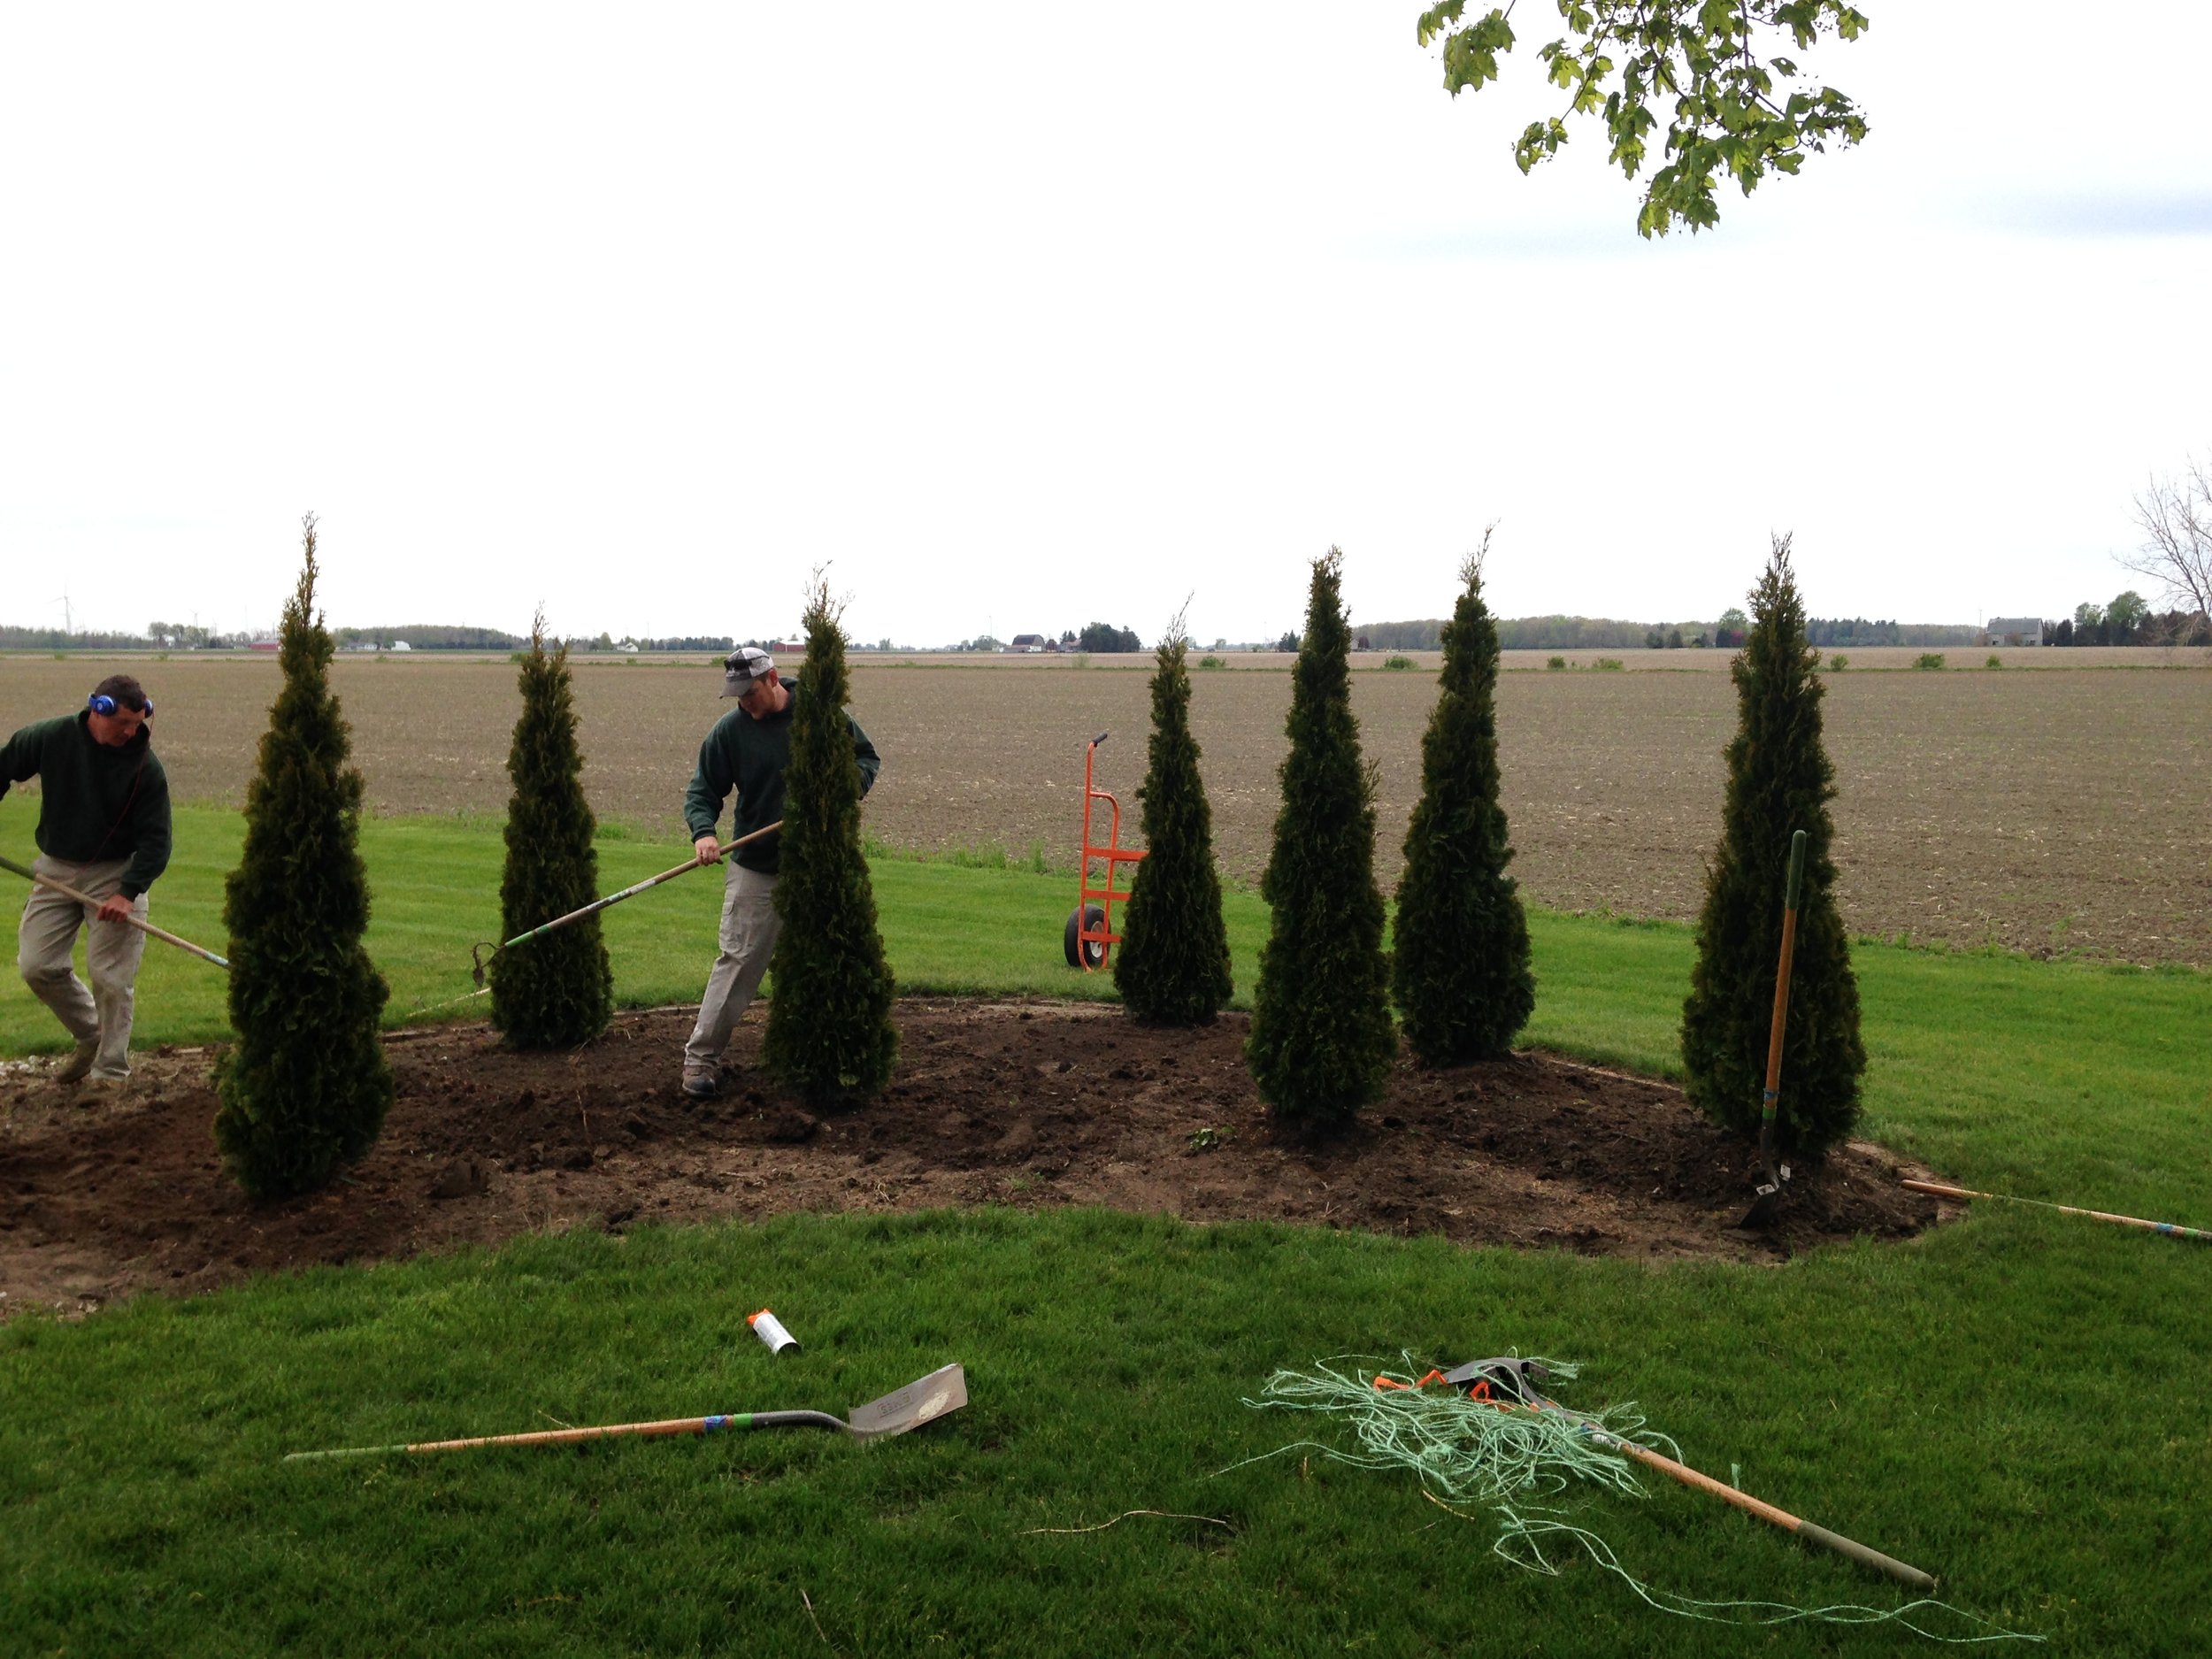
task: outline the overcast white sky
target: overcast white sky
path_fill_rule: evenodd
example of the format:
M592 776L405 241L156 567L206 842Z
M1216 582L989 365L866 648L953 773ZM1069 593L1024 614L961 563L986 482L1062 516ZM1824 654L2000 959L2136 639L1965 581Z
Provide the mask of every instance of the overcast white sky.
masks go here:
M2212 446L2212 128L2194 92L2212 56L2212 6L1866 0L1872 32L1809 59L1868 110L1870 140L1724 205L1718 232L1646 245L1595 130L1526 180L1511 165L1509 135L1556 103L1534 58L1554 12L1530 0L1503 84L1453 101L1414 36L1415 2L913 5L10 5L0 20L0 622L123 628L167 618L266 627L296 573L298 515L322 516L325 606L333 624L466 622L520 630L541 599L557 631L772 634L793 628L809 568L827 560L854 638L919 644L1114 621L1151 640L1187 593L1199 639L1269 637L1300 619L1308 557L1338 542L1356 619L1441 614L1459 557L1496 518L1490 588L1499 612L1708 618L1742 596L1774 528L1793 530L1812 611L1942 621L2070 610L2120 590L2134 492Z

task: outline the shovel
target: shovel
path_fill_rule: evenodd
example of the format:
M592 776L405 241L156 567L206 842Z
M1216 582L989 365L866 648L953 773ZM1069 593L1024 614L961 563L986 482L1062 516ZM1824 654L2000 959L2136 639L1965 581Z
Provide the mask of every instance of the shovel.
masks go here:
M841 1431L861 1441L886 1439L916 1429L968 1403L963 1368L956 1362L888 1395L853 1409L847 1418L812 1409L785 1409L563 1429L435 1441L290 1453L282 1461L290 1462L395 1454L426 1454L493 1446L567 1444L625 1435L649 1437L697 1436L724 1430L815 1426Z
M225 957L133 916L127 915L119 919L148 935L186 951L227 971L230 965ZM84 905L97 909L101 902L57 879L36 873L33 869L4 857L0 857L0 866L31 881L35 885L47 887Z
M1759 1140L1759 1152L1766 1179L1755 1187L1753 1202L1736 1225L1739 1228L1755 1229L1770 1224L1778 1210L1783 1189L1792 1174L1786 1164L1778 1165L1775 1150L1778 1096L1795 930L1808 838L1802 829L1793 832L1787 874L1780 952L1776 984Z
M480 988L487 986L489 958L501 952L579 921L699 867L701 861L695 856L682 864L500 943L483 942L472 946L473 980ZM780 819L721 846L720 852L725 856L752 841L781 829Z

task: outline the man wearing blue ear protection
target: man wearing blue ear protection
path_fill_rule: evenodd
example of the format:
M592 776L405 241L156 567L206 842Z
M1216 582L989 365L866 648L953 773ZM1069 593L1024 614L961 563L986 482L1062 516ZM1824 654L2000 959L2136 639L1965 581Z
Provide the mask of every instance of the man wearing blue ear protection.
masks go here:
M76 1039L76 1051L55 1075L57 1081L115 1087L127 1079L135 980L146 935L123 918L146 916L148 890L169 861L172 840L169 790L164 770L150 749L151 703L134 677L117 674L102 680L81 711L25 726L0 748L0 797L14 783L39 776L42 790L34 869L100 902L91 908L42 886L34 887L22 918L19 956L21 977ZM79 929L86 929L89 990L73 971L72 956Z

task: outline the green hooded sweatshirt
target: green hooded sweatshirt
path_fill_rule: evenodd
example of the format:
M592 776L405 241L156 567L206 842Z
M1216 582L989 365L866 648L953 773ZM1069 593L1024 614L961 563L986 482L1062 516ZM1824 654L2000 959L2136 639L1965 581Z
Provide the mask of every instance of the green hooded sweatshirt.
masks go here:
M165 770L150 751L150 729L143 726L130 742L118 749L98 743L89 729L88 711L26 726L0 748L0 797L11 785L38 775L42 781L42 800L35 841L48 856L78 864L129 857L120 892L133 901L146 891L165 869L172 849L170 796Z
M695 773L686 793L685 816L695 840L715 833L725 802L734 790L733 837L740 837L779 820L783 814L786 769L790 757L791 716L800 693L792 686L786 708L759 720L736 707L723 715L702 743ZM752 842L731 856L737 865L772 875L780 871L780 835ZM881 761L872 743L848 711L845 718L853 740L864 797L875 780Z

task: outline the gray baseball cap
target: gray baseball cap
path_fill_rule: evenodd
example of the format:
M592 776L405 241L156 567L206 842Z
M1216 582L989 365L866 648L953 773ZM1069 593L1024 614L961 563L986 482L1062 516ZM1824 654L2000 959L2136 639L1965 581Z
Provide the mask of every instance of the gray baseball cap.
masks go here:
M737 697L744 695L754 681L775 668L774 661L768 653L756 647L747 646L734 650L725 658L725 683L721 696Z

